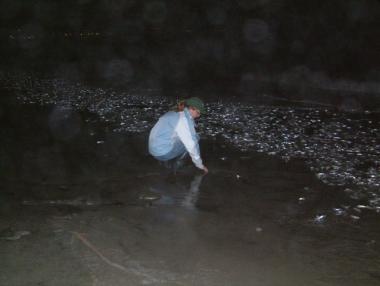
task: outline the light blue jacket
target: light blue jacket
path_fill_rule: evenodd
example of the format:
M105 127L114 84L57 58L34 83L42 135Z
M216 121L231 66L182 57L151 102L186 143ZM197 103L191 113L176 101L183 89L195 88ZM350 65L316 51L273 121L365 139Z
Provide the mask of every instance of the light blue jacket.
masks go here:
M195 123L186 107L183 112L178 112L170 111L162 115L151 131L149 138L149 153L159 160L166 161L182 155L186 152L189 153L195 165L199 168L203 169L202 159L200 158L199 143L198 145L199 137L195 130Z

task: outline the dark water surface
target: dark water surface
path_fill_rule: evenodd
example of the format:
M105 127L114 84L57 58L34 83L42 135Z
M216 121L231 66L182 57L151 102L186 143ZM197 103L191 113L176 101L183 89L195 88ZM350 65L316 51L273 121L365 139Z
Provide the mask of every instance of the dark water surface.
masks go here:
M221 138L201 140L201 149L210 173L203 177L189 163L174 177L147 154L147 132L136 133L115 131L115 123L100 120L98 114L71 109L64 113L53 105L22 105L9 94L2 97L0 149L1 153L0 228L0 285L380 285L379 255L380 229L378 212L360 206L343 187L323 183L305 164L303 158L284 160L279 157L237 148Z
M272 101L254 102L241 101L232 95L228 100L217 98L208 98L206 106L207 113L200 117L198 128L203 138L222 144L227 144L242 151L252 151L282 158L285 162L294 159L301 159L319 180L330 186L342 187L352 200L352 204L343 206L352 215L356 216L357 208L380 212L380 121L380 113L373 110L359 110L348 101L342 106L325 106L315 105L310 102L289 103L279 102L275 105ZM0 84L12 97L14 101L29 104L55 106L49 117L49 125L56 138L67 139L75 135L80 129L80 122L76 113L82 111L90 112L97 115L97 119L86 119L110 124L113 130L124 134L148 132L160 115L174 106L179 98L164 96L156 90L147 88L141 89L116 90L104 87L95 87L61 78L50 77L39 77L34 74L18 73L0 73ZM342 213L342 206L337 206L336 212ZM99 144L105 143L100 138Z

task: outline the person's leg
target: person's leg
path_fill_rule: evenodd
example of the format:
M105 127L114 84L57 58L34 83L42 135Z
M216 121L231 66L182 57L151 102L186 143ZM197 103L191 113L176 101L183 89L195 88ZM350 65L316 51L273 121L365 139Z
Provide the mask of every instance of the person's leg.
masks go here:
M188 154L189 153L185 152L184 153L177 157L171 160L173 160L173 170L175 173L181 168L185 165L185 162Z
M162 156L154 157L158 160L161 161L166 168L171 169L175 174L179 168L183 166L187 153L187 152L182 142L178 141L173 145L173 148L166 154Z

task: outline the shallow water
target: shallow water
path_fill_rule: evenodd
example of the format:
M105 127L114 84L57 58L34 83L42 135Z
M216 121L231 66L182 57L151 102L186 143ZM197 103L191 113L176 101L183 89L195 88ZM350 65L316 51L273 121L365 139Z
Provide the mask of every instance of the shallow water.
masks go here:
M294 159L302 159L315 176L327 185L342 187L353 200L351 204L342 207L349 208L349 212L355 212L355 209L364 209L380 212L380 114L367 111L360 113L347 113L332 109L312 107L307 108L260 106L238 102L220 102L207 103L207 113L199 120L198 128L203 138L227 144L242 151L255 151L282 158L285 162ZM17 101L22 103L44 105L54 105L55 109L49 119L53 128L58 130L65 117L71 118L70 125L66 130L57 131L61 137L69 137L78 130L78 120L74 114L80 110L95 113L97 117L85 120L112 124L112 129L123 134L148 132L158 118L171 107L175 105L175 99L156 95L152 90L123 92L99 88L92 88L60 79L40 79L26 74L1 74L0 83L18 97ZM100 137L97 144L103 144L105 139ZM342 206L337 206L339 213Z
M221 137L201 140L202 153L211 173L202 177L189 162L175 177L148 156L146 148L147 132L115 132L115 122L105 122L93 111L69 109L69 114L52 105L21 105L8 99L3 105L1 128L1 181L0 230L27 231L31 234L12 241L0 240L0 285L9 285L131 285L378 285L380 280L378 252L380 238L378 214L370 209L357 207L358 201L343 187L325 184L306 167L304 158L284 160L279 156L271 156L234 147ZM156 195L160 198L149 205L142 195Z

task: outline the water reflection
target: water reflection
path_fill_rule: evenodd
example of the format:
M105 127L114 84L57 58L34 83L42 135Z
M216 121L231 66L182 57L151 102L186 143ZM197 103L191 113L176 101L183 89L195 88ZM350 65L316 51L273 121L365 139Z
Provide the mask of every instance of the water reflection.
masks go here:
M182 207L183 206L189 209L195 209L199 194L200 187L204 176L199 174L200 175L195 175L191 183L189 190L182 203Z
M158 181L153 181L153 182L149 189L151 196L155 195L161 198L154 204L161 205L168 205L181 206L187 209L195 211L200 191L201 184L204 176L203 174L196 174L192 179L189 188L187 182L188 178L186 176L180 175L168 179L160 175Z

